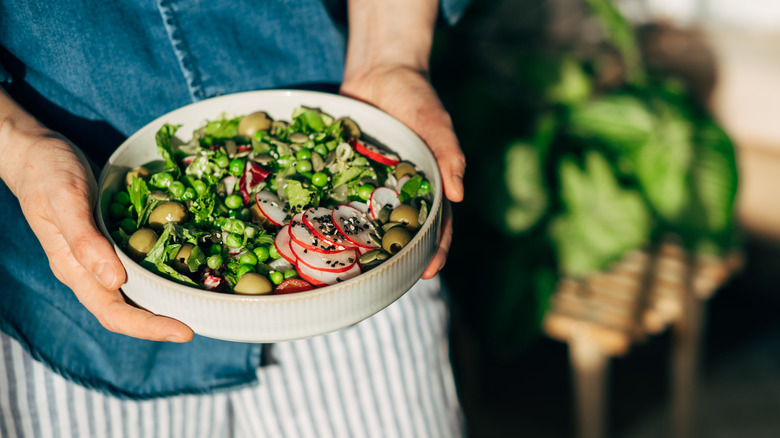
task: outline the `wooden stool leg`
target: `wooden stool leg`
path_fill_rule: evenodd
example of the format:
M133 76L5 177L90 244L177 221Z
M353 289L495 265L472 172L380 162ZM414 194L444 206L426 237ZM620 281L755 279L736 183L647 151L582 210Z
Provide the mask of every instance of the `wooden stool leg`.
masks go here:
M696 419L696 394L698 387L699 358L703 332L704 310L704 303L696 297L689 283L682 297L682 313L675 323L673 329L671 395L672 393L672 438L695 438L696 429L695 425Z
M578 438L603 438L605 434L606 376L609 363L608 358L594 343L576 340L569 343L569 352L575 391L575 409L577 432Z

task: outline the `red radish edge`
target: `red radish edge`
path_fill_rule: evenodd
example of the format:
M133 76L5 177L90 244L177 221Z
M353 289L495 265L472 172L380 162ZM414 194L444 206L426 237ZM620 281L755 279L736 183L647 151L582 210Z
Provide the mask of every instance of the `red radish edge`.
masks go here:
M289 225L284 225L278 233L274 241L274 244L278 253L287 261L294 265L296 264L297 259L290 245L291 240L289 230Z
M389 166L393 166L399 163L400 159L392 157L386 155L380 151L371 149L370 146L364 145L360 142L352 138L349 143L354 147L355 151L363 155L372 160Z

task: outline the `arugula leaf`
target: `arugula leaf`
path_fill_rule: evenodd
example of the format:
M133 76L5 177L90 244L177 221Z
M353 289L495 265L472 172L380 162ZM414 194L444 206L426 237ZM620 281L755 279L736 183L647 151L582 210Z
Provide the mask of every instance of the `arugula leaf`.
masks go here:
M166 261L167 248L172 232L172 226L168 223L164 228L157 240L145 257L141 263L145 265L156 265L165 261Z
M138 217L137 224L138 228L142 227L142 225L146 224L151 213L157 206L163 202L162 200L148 196L147 195L146 203Z
M157 132L155 135L158 153L164 159L164 166L166 170L172 173L175 178L181 175L181 171L174 158L172 143L172 138L174 137L175 133L182 125L177 125L165 124Z
M198 285L193 280L177 271L172 267L164 263L156 263L154 267L156 271L175 280L191 285Z
M196 272L199 268L201 266L206 263L206 257L205 255L198 245L195 245L192 250L187 260L187 264L190 272Z
M138 216L140 216L145 204L150 191L149 190L145 181L137 176L133 175L131 184L128 188L129 197L134 209Z

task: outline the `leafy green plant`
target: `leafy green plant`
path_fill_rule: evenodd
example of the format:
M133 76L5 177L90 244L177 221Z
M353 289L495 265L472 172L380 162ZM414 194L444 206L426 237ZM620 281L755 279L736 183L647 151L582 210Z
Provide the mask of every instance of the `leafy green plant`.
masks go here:
M636 30L608 0L582 0L587 11L602 28L604 39L588 49L526 44L508 48L491 58L501 64L502 77L480 78L484 71L465 69L462 82L451 84L449 105L458 128L469 163L466 202L455 218L464 218L471 229L476 224L483 239L465 242L457 230L451 263L473 263L475 254L484 251L485 241L503 243L497 250L491 246L491 263L484 266L478 287L482 293L474 294L475 283L464 273L451 273L455 303L466 308L474 328L491 343L516 349L534 338L557 281L562 276L580 278L606 268L629 251L644 247L670 232L678 235L688 251L718 255L734 248L734 206L738 180L735 151L731 140L685 83L670 73L647 68ZM601 78L604 52L617 57L621 78L605 86ZM460 50L454 58L461 67L465 56ZM485 153L489 145L501 145L503 149ZM446 82L441 95L448 97ZM474 208L476 202L487 208Z

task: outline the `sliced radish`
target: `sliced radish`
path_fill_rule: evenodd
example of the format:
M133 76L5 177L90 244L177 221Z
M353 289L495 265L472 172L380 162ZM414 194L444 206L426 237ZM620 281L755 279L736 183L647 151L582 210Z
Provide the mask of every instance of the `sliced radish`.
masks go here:
M297 259L295 254L292 250L290 245L291 241L290 234L290 226L285 224L277 234L276 239L275 237L274 245L278 253L285 259L292 264L295 264Z
M315 236L329 245L349 247L355 247L356 245L348 240L340 233L334 224L332 218L332 211L324 207L309 208L304 212L302 222L306 226L312 231Z
M404 185L411 179L411 176L407 175L405 175L399 179L398 180L396 186L396 194L400 194L402 190Z
M296 266L296 269L300 278L308 282L317 287L323 287L329 285L316 278L306 274L310 271L314 272L317 277L323 272L314 270L301 263Z
M369 236L375 229L366 218L364 214L355 208L348 205L341 205L334 208L332 212L332 220L341 235L345 236L349 241L360 247L368 248L372 248L376 246Z
M400 162L400 157L391 152L383 150L371 144L365 144L353 139L349 143L354 147L355 151L374 161L390 166L394 166Z
M390 189L386 187L377 187L371 194L369 202L371 219L376 220L379 212L383 207L388 206L392 209L399 206L401 203L395 190Z
M291 240L297 243L308 250L320 253L330 253L344 251L346 247L329 243L322 240L318 237L306 226L302 223L302 213L294 215L290 223L290 232Z
M365 214L369 213L369 207L367 203L366 202L356 201L352 201L347 204Z
M332 272L344 272L350 269L357 261L357 255L356 250L352 249L345 250L338 253L326 254L313 252L308 250L293 240L290 245L293 253L296 255L298 264L304 264L313 269Z
M288 209L285 203L280 200L276 195L271 192L263 190L256 194L256 200L258 208L263 215L272 223L278 226L282 226L287 223L287 219L289 215Z
M283 281L278 285L277 285L272 293L276 295L281 294L296 293L311 290L315 287L311 283L299 278L290 278Z
M354 264L350 269L344 272L338 272L320 271L313 269L302 263L298 263L297 268L300 277L307 281L319 286L330 285L342 282L352 278L358 275L362 272L358 263Z
M225 188L226 196L230 196L233 192L236 184L236 177L232 175L228 175L221 180L223 181L221 181Z

